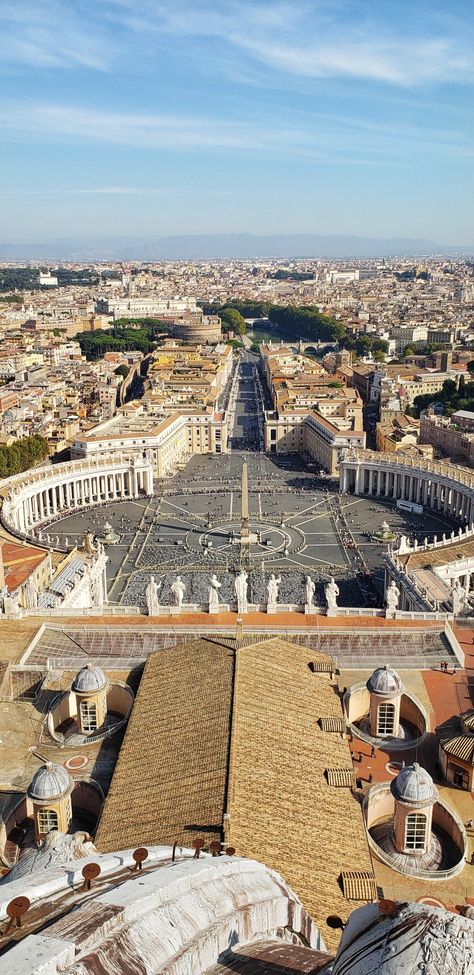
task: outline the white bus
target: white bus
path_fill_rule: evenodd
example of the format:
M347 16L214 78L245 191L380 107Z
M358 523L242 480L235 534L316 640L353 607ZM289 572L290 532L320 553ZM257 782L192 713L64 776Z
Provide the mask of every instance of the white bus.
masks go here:
M397 510L400 510L410 512L417 514L423 514L423 506L417 503L400 499L396 503Z

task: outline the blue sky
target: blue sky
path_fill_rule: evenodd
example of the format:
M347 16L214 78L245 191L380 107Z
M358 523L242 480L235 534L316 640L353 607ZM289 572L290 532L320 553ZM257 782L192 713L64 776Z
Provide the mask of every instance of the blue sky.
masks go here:
M90 0L0 0L3 39L0 51L0 239L35 240L58 236L167 234L233 232L275 233L300 232L425 237L447 244L473 244L473 159L474 16L471 0L327 0Z

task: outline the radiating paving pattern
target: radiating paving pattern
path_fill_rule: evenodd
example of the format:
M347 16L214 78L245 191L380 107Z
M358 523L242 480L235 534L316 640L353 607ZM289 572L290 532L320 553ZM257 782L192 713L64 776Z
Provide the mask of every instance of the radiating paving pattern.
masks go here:
M87 529L100 537L107 519L120 538L119 544L107 546L110 602L145 608L144 591L151 573L161 582L160 601L164 606L172 602L170 589L175 573L182 572L187 589L184 602L207 604L209 575L215 571L223 585L220 602L234 601L233 581L242 559L249 574L249 602L264 603L269 574L275 570L282 576L280 603L302 604L305 575L309 573L316 583L315 603L324 606L324 583L334 574L340 589L340 606L380 606L382 586L382 558L385 546L374 540L374 533L387 521L394 535L407 534L420 541L453 528L445 518L426 514L419 516L398 512L392 503L338 495L336 484L307 471L297 458L278 457L238 450L229 455L195 457L172 481L157 482L154 497L110 504L62 519L50 530L70 543L79 541ZM248 462L250 527L260 538L244 553L231 535L238 539L241 516L241 478L243 462ZM378 589L373 587L371 575L378 581Z

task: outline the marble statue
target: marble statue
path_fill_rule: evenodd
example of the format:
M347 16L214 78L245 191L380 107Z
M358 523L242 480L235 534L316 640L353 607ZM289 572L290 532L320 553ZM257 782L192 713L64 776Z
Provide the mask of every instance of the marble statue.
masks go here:
M162 583L156 584L154 575L150 575L148 584L145 590L145 597L149 616L157 615L159 610L159 590L161 587Z
M92 606L102 609L104 602L104 598L102 578L101 574L92 581Z
M214 607L218 605L219 601L219 590L222 585L217 578L217 577L214 573L210 579L209 586L209 607Z
M465 608L468 594L466 589L463 586L459 577L455 582L451 589L452 602L453 614L456 616L462 613Z
M89 554L95 554L97 551L96 547L94 544L94 537L93 532L89 530L85 533L83 547L83 551Z
M337 598L339 595L339 588L333 577L330 577L329 583L325 585L324 591L328 609L333 610L337 609Z
M400 596L400 591L396 584L396 583L393 579L387 588L385 596L386 607L388 613L395 613L398 607Z
M23 588L23 596L25 608L30 609L37 608L38 604L38 590L30 575L27 580Z
M174 602L177 607L181 610L184 595L186 591L186 586L182 580L180 575L177 575L171 587L171 592L174 598Z
M267 603L271 605L275 605L278 600L279 590L279 586L281 583L281 577L276 578L273 572L270 577L269 581L267 585Z
M316 587L314 582L308 574L306 577L305 590L306 600L306 604L309 608L313 608L314 604L314 599L315 591Z
M0 591L0 596L1 612L6 612L7 601L9 594L8 588L5 584Z
M235 578L234 586L237 599L238 613L246 613L247 611L248 576L243 567Z

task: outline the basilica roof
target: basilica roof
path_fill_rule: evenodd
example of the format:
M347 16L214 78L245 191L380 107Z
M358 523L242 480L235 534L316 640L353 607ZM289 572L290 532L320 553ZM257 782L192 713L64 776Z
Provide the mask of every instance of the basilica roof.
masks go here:
M373 879L372 867L359 804L351 791L353 777L350 750L340 731L322 730L321 718L342 718L341 702L329 674L314 670L315 659L330 671L334 664L326 655L277 637L257 644L247 637L235 652L235 640L200 639L149 656L96 835L96 846L104 851L156 843L191 843L195 837L224 841L240 854L261 858L271 867L284 872L323 931L323 938L332 947L338 936L325 925L328 914L347 915L352 905L341 889L341 872L354 870ZM342 773L343 786L334 784L327 769Z

